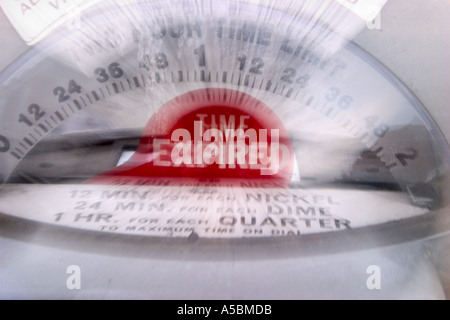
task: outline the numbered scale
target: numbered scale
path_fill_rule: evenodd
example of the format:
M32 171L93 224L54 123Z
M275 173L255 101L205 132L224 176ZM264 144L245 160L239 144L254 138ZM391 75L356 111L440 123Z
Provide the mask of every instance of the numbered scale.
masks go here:
M36 242L86 251L143 256L175 257L181 252L205 259L229 257L281 257L345 251L410 241L444 233L449 227L447 195L449 152L447 143L421 103L381 64L364 51L316 21L280 9L245 2L205 1L198 6L185 1L149 1L127 6L97 6L85 11L79 25L66 30L62 29L29 51L2 73L0 80L0 191L1 235L23 240L39 231Z

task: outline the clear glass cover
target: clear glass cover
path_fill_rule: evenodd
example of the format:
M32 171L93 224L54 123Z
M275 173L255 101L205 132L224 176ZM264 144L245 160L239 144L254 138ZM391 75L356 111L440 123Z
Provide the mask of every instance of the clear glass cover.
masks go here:
M84 11L77 28L60 28L5 70L0 79L0 207L3 235L70 250L124 256L181 261L201 269L200 262L288 259L312 255L320 257L438 237L449 231L449 145L423 105L387 68L347 38L364 27L355 15L334 1L317 2L301 1L286 6L248 1L139 1L132 4L98 4Z

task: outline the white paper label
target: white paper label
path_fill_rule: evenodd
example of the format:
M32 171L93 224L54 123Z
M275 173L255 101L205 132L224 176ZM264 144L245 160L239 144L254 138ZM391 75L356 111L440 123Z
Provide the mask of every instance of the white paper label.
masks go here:
M48 224L93 231L131 235L186 238L194 234L202 238L227 238L272 237L330 232L335 232L406 219L428 213L428 209L412 206L407 195L399 192L327 189L293 189L271 188L171 186L168 182L160 181L165 185L151 186L88 185L9 185L0 192L0 213Z
M40 41L54 29L64 23L69 24L75 24L80 15L83 10L101 1L99 0L15 0L13 1L3 1L0 5L14 27L27 44L32 45ZM388 0L335 0L339 3L366 21L373 21L377 16ZM311 10L312 15L322 6L315 6L309 7L315 2L311 2L306 8ZM120 5L129 5L136 1L130 1L116 0L114 2ZM258 3L260 1L250 0L251 3ZM282 6L282 4L276 6Z
M82 10L100 1L101 0L16 0L12 1L2 1L1 7L17 31L27 44L31 45L41 40L55 28L63 23L69 23L77 19Z
M377 17L381 10L387 2L387 0L335 0L341 4L354 13L363 19L368 22L373 21Z

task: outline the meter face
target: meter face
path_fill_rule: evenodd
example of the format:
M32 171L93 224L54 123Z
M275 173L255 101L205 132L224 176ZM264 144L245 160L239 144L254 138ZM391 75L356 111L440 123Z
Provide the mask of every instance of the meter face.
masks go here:
M430 221L444 215L447 191L443 187L448 175L448 145L420 102L381 63L325 26L294 12L234 1L170 2L149 1L141 4L88 10L79 26L57 33L31 50L3 73L0 80L0 211L4 222L11 228L17 223L53 230L62 230L66 234L78 233L125 242L135 239L205 245L227 240L237 244L295 242L298 246L310 240L313 249L316 242L344 237L359 245L365 236L385 232L410 240L438 232ZM407 236L400 231L413 224Z

